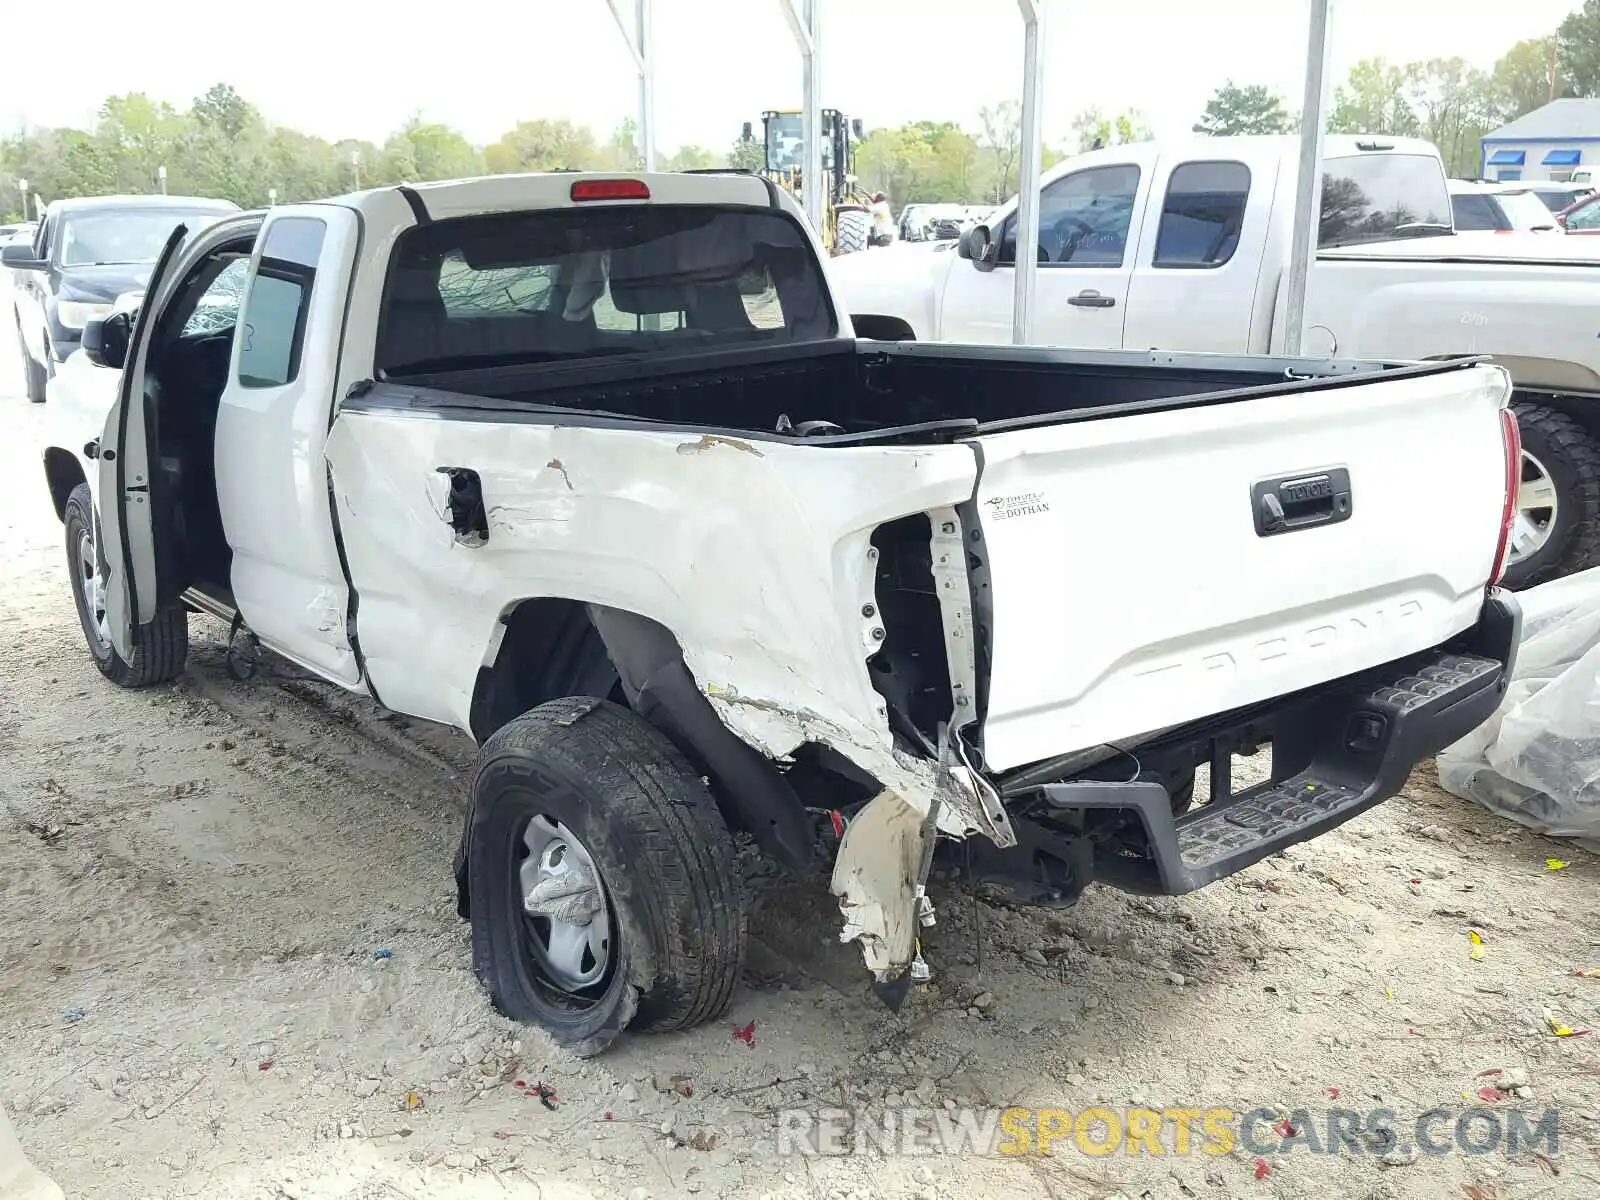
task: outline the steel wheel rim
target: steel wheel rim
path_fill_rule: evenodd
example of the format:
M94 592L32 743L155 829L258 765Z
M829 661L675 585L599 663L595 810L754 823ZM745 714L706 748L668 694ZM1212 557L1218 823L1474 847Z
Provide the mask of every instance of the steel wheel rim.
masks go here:
M86 632L102 657L111 648L107 622L104 580L99 571L93 531L86 527L81 529L77 543L76 568L78 573L80 612Z
M1527 450L1523 450L1521 471L1510 539L1508 560L1512 565L1523 561L1542 550L1549 541L1555 529L1559 508L1559 502L1553 477L1541 461Z
M592 855L567 825L544 813L530 818L519 841L523 855L515 865L523 919L523 946L543 983L569 1001L591 1003L608 980L615 957L614 923L610 904Z

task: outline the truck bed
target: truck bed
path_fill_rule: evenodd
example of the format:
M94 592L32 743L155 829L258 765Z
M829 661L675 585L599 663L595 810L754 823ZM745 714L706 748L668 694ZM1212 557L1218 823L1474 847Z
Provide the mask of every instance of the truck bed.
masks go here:
M1411 365L1159 352L1093 351L837 339L813 344L735 348L674 358L656 355L440 372L406 377L403 383L382 383L355 400L359 407L434 409L455 413L559 410L601 418L615 416L760 436L779 436L807 422L829 422L839 428L818 430L807 441L943 440L981 432L1233 401L1456 369L1463 363Z

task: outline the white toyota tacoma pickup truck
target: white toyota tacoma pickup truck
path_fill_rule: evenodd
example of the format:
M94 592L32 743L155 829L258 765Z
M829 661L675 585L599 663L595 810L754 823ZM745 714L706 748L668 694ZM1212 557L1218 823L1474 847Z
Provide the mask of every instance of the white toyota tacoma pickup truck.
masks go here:
M921 939L934 914L925 887L934 850L968 840L955 864L1031 903L1069 904L1093 881L1171 895L1190 891L1346 820L1397 791L1412 766L1475 727L1500 701L1516 640L1518 608L1496 585L1508 545L1517 443L1504 368L1465 361L1419 365L859 342L827 286L819 245L788 195L751 176L548 174L390 188L230 217L169 243L138 312L98 318L52 384L45 475L64 529L72 590L93 661L117 685L152 685L182 672L193 612L389 709L457 727L481 743L455 874L478 974L498 1006L583 1054L599 1051L623 1028L682 1028L721 1012L739 978L749 880L741 838L795 872L831 862L843 925L892 1005L928 970ZM1231 756L1271 746L1270 780L1237 787ZM1211 764L1209 794L1194 796L1198 764Z
M1507 585L1521 587L1600 563L1600 320L1595 316L1600 259L1581 239L1521 232L1493 238L1454 233L1444 170L1433 145L1406 138L1327 137L1319 247L1308 285L1306 353L1394 361L1489 355L1512 375L1525 455ZM1044 174L1034 339L1048 345L1248 353L1282 351L1299 142L1285 137L1202 137L1113 147L1067 159ZM830 262L831 276L862 337L1008 343L1012 332L1015 199L955 245ZM1415 519L1403 503L1389 519Z

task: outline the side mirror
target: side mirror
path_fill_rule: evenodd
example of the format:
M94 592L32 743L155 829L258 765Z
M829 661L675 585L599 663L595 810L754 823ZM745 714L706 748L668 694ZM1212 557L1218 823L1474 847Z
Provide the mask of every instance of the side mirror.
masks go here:
M972 261L975 268L981 271L990 271L994 269L998 246L993 241L988 225L978 224L964 231L959 237L957 247L960 257Z
M45 260L34 258L32 244L22 243L13 243L0 247L0 263L11 270L45 270L48 265Z
M92 319L86 323L82 333L80 346L89 361L98 366L120 369L124 366L131 339L132 315L126 312L116 312L105 317Z
M742 124L741 141L748 142L753 140L753 130L752 123L747 121Z
M851 120L850 126L853 137L856 141L860 141L864 139L864 129L862 120L859 117Z

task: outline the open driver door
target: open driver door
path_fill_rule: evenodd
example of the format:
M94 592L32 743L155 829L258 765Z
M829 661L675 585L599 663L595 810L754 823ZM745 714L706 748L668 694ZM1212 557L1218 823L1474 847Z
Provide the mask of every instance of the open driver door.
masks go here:
M163 588L162 568L175 550L171 486L160 469L156 406L147 389L148 354L178 252L187 233L185 225L176 226L155 263L138 313L127 338L118 395L97 445L99 536L96 540L103 569L106 634L120 659L135 664L157 638L156 624L163 609L176 603L178 597Z

